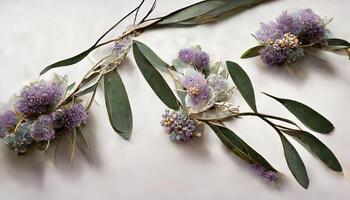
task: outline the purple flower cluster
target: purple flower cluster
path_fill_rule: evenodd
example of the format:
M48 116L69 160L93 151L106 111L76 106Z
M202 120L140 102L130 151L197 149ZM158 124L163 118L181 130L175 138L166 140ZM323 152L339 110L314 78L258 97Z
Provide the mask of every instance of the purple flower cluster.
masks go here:
M190 64L194 66L198 69L203 70L207 70L209 67L210 60L209 56L206 52L193 48L184 48L186 49L181 49L178 56L180 60L181 60L187 64Z
M252 165L252 166L256 173L260 176L265 180L271 182L277 181L278 179L279 178L277 173L273 171L267 170L262 166L258 164L256 164Z
M33 124L31 128L31 137L36 141L48 141L54 139L55 135L55 131L53 128L53 123L52 116L50 115L41 115Z
M192 69L188 69L185 73L185 75L182 81L183 88L184 87L187 91L187 96L186 96L188 100L189 106L193 108L194 110L199 111L206 107L212 96L211 89L208 85L204 75Z
M64 110L63 119L64 126L65 128L70 130L86 124L88 120L88 114L83 105L81 104L76 104L71 107L71 108Z
M68 132L75 128L86 124L88 119L88 115L83 105L79 103L74 104L73 106L68 108L64 107L59 107L59 103L63 98L65 91L64 85L57 82L51 82L41 81L32 84L23 89L20 94L19 100L15 101L14 104L16 112L9 110L0 115L0 138L3 138L7 145L12 149L19 153L25 153L34 142L40 142L53 140L55 138L57 130L64 130Z
M310 9L304 9L291 14L286 11L275 20L268 23L262 23L260 30L256 34L257 39L267 46L260 51L260 55L263 62L271 66L275 65L279 66L297 61L300 58L304 56L304 52L300 45L318 44L322 44L327 36L327 30L323 21L323 20Z
M162 117L161 125L163 126L170 135L170 139L176 141L181 142L185 142L190 140L193 138L195 130L196 130L196 125L194 121L188 118L186 114L179 111L174 111L170 112L169 110L166 110Z
M15 105L16 111L22 114L40 114L49 113L63 97L65 90L59 84L52 82L40 81L23 89L20 96L21 98Z
M14 127L18 123L18 119L16 113L12 112L14 111L7 110L1 115L0 116L0 138L3 138L6 134L7 130Z

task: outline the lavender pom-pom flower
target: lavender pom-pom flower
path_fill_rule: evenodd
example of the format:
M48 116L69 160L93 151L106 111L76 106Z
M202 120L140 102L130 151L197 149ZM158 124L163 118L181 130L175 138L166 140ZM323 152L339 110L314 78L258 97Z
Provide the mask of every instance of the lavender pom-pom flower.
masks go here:
M54 82L40 81L26 87L21 91L20 98L15 105L16 111L24 115L29 114L43 114L51 112L60 101L63 97L65 92L64 88L58 83Z
M305 47L315 47L322 50L334 51L347 50L350 46L348 42L344 40L333 38L329 39L329 32L326 26L329 21L320 17L310 9L303 9L296 12L292 12L292 13L285 11L273 21L266 23L261 23L261 28L255 33L255 38L259 41L260 45L246 51L241 58L248 58L260 55L261 60L268 66L284 66L296 62L305 56Z
M170 135L170 139L174 141L183 142L189 141L190 140L195 136L200 136L200 134L195 134L196 127L196 123L187 116L184 112L178 111L174 111L166 110L164 115L163 113L162 118L161 124Z
M81 104L76 104L71 107L71 108L64 110L63 119L64 127L67 129L71 130L78 127L86 124L88 120L88 114L83 105Z
M178 57L181 61L185 63L193 66L199 70L207 70L209 67L210 62L210 58L208 54L206 52L202 51L200 47L194 47L190 48L185 48L180 50Z
M51 140L55 138L55 131L53 128L53 123L52 116L50 115L41 115L33 124L31 128L31 137L36 141L47 141Z

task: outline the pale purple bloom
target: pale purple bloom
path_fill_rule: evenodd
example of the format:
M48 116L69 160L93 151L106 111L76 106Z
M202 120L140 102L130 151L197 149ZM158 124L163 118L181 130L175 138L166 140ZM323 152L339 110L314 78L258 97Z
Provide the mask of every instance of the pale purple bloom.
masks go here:
M200 111L207 106L212 96L212 92L210 87L208 85L204 75L194 70L190 69L185 72L185 75L182 81L182 83L183 87L187 90L187 94L186 98L190 107L197 111Z
M190 64L197 68L198 69L203 70L201 69L205 70L209 68L210 59L208 54L205 52L195 48L184 48L186 49L181 49L178 56L180 60L186 63L186 64Z
M262 166L258 164L256 164L252 165L252 166L256 173L260 176L265 180L271 182L277 181L279 177L278 176L277 172L271 171L266 169Z
M54 139L55 135L55 131L53 128L53 123L52 116L50 115L42 115L38 117L38 118L33 124L31 128L31 137L36 141L48 141Z
M317 43L322 41L326 38L327 30L324 23L323 23L321 18L310 9L304 9L299 11L296 15L297 17L297 21L301 28L300 38L304 41L305 41L309 44Z
M12 111L8 110L6 111L1 115L0 116L0 126L2 126L4 128L10 128L16 125L18 121L18 119L16 113Z
M66 110L64 110L63 118L64 126L67 129L73 129L86 124L88 120L88 114L82 104L75 104L70 108Z
M287 57L288 59L287 51L285 50L277 50L269 46L266 47L260 50L260 57L263 62L268 65L271 66L277 65L278 66L283 66L286 62L287 64Z
M50 112L62 98L65 92L63 87L57 83L51 82L41 81L29 86L25 87L22 91L20 97L22 98L16 102L15 106L17 111L23 114L42 114Z
M212 88L214 92L216 97L215 98L216 102L219 102L226 101L230 96L232 94L227 80L225 78L220 75L214 74L210 74L207 78L208 85Z
M186 114L180 111L172 111L166 110L162 117L161 125L163 126L170 135L170 139L176 141L180 142L184 142L188 141L192 139L194 135L194 131L196 130L196 126L194 121L188 118Z
M179 58L179 59L188 64L192 64L194 62L197 51L196 49L192 48L184 48L186 49L181 49L178 56Z
M5 142L9 147L10 148L19 153L26 153L26 152L28 148L32 143L33 140L31 136L30 131L31 124L28 122L23 122L25 123L21 123L18 127L15 134L8 134L3 138Z

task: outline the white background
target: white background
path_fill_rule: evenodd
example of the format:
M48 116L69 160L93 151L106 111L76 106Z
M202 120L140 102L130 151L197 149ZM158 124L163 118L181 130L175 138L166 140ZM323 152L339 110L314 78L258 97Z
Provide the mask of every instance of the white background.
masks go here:
M350 156L349 139L350 118L348 114L350 110L350 67L348 58L328 53L322 53L315 57L309 57L299 64L299 74L289 74L286 70L268 69L261 64L258 59L242 60L238 58L246 48L254 46L257 42L249 35L258 29L259 22L273 19L285 9L294 10L302 8L311 8L322 16L335 17L329 27L337 38L350 39L349 18L350 0L281 0L260 6L216 24L185 28L167 29L145 32L137 39L152 47L165 61L170 62L180 48L190 45L199 44L210 54L213 60L232 60L241 64L250 76L257 92L257 101L259 111L295 119L280 105L258 92L265 91L278 96L296 99L316 109L332 121L337 129L330 135L314 134L332 149L343 166L344 174L337 174L328 169L301 146L292 140L304 161L310 178L310 187L306 191L298 185L287 168L279 138L273 130L261 121L249 117L234 121L228 125L284 174L279 185L272 185L264 181L254 173L248 165L230 153L207 127L203 138L187 144L175 144L169 140L158 123L165 107L155 95L142 77L130 53L128 61L121 67L120 71L128 92L134 116L134 129L131 141L125 141L114 132L109 124L102 97L97 96L101 106L95 104L92 108L88 128L88 136L91 148L85 155L79 151L73 166L69 162L69 148L60 148L55 164L43 152L38 152L33 155L18 157L1 142L0 147L0 199L36 199L107 199L221 199L350 199ZM38 74L44 66L88 48L100 35L118 19L135 7L140 2L136 0L123 1L119 0L87 1L0 0L0 7L0 92L0 102L5 103L11 95L20 89L24 81L38 78ZM153 16L159 16L197 1L191 0L182 0L170 1L160 0ZM77 80L92 64L87 58L79 65L56 71L61 74L69 73L72 80ZM245 112L249 109L237 92L232 100ZM121 32L127 24L120 26Z

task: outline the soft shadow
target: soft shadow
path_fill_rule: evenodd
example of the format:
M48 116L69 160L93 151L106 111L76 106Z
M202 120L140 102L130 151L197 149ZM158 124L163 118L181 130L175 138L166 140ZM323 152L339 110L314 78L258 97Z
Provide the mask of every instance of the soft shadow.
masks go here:
M4 161L1 165L4 167L4 171L15 180L17 181L19 185L26 185L26 187L42 187L44 183L45 167L45 157L44 153L40 152L30 152L25 155L18 156L16 152L8 148L4 147L2 151L4 155Z
M80 175L82 171L81 169L87 165L96 169L100 169L101 165L100 155L98 149L98 145L96 139L96 135L97 131L95 123L96 121L94 118L93 112L89 112L89 122L83 130L85 135L88 142L89 148L85 145L83 141L80 141L77 145L75 156L73 161L71 161L72 139L68 139L68 137L63 136L59 145L54 161L54 166L59 172L65 176L72 178L76 177Z

